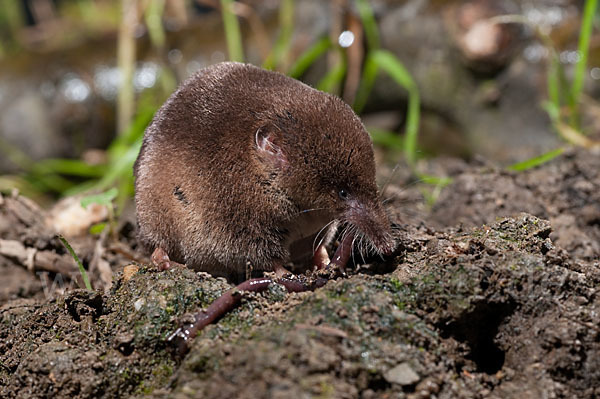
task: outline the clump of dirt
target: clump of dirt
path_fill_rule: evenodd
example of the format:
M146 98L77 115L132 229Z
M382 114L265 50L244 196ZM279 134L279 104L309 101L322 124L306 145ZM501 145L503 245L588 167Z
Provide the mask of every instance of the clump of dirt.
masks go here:
M223 280L199 275L183 267L164 274L141 268L128 280L120 274L110 292L104 294L82 290L73 290L53 301L38 303L28 300L14 301L0 308L0 322L3 327L0 333L0 397L60 397L69 398L116 397L137 392L145 392L166 383L177 364L170 354L165 338L185 310L210 303L230 286Z
M550 221L554 231L551 237L555 243L576 257L592 260L600 258L600 151L580 151L570 150L558 159L543 166L522 173L506 171L488 167L467 171L457 176L453 184L445 189L427 221L435 227L452 226L462 223L466 226L478 226L495 221L497 217L509 216L521 212L527 212Z
M594 288L600 281L597 265L586 265L589 275L572 270L566 254L553 246L548 237L551 230L547 222L525 214L515 219L505 219L493 225L468 232L431 233L415 230L406 232L419 238L409 244L418 251L404 253L395 272L383 275L357 275L330 283L268 324L250 330L233 341L228 339L200 338L174 377L175 390L155 393L155 397L299 397L305 394L326 397L424 397L433 394L441 398L484 396L507 397L549 397L565 395L593 397L600 375L597 370L600 348L598 327L600 302ZM404 269L412 271L409 277Z
M333 280L314 292L287 294L281 286L273 285L263 294L245 294L241 306L198 334L186 358L175 357L166 337L198 307L205 307L231 286L224 280L183 268L160 272L150 267L131 265L115 275L111 289L104 293L73 290L45 299L11 299L0 308L0 397L38 397L75 398L117 397L189 398L253 397L408 398L518 398L563 397L591 398L600 396L600 265L590 242L598 243L598 225L583 216L598 204L598 157L581 151L565 155L544 166L518 174L467 168L457 173L426 222L395 225L401 247L393 258L358 266L349 277ZM575 217L573 226L583 235L564 237L569 232L531 213L555 220L566 214ZM0 257L0 267L24 268L18 256ZM51 251L42 239L23 241L26 248ZM0 239L18 241L21 235L2 234ZM557 244L568 238L573 245L564 249ZM528 213L520 213L519 197ZM7 212L5 199L0 211ZM408 192L404 198L417 198Z

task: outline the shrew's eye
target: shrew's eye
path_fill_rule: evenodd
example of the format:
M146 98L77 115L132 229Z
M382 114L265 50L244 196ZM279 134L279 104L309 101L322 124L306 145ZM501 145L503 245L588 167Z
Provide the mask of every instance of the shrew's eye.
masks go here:
M343 200L347 200L349 196L349 194L347 190L346 189L342 189L338 192L339 198Z

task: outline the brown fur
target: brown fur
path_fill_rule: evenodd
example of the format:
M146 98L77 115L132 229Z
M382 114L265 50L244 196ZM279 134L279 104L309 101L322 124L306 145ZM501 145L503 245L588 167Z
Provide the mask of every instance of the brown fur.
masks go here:
M282 74L239 63L221 63L204 69L185 82L163 105L146 131L141 152L134 167L136 182L136 204L140 240L149 250L162 246L172 259L198 269L221 275L244 271L248 260L256 270L269 270L290 260L290 245L304 237L307 243L329 221L337 219L359 229L373 250L389 253L393 247L389 222L377 198L373 152L370 138L358 118L348 106L336 97L320 92ZM343 201L338 194L341 189L346 189L350 196Z

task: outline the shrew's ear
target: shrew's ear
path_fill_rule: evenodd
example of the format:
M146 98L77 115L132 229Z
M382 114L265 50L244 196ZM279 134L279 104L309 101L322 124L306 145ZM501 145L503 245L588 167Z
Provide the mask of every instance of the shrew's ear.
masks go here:
M287 157L281 147L281 141L280 139L281 131L267 126L257 129L255 136L255 143L260 157L271 166L280 169L284 169L288 163Z

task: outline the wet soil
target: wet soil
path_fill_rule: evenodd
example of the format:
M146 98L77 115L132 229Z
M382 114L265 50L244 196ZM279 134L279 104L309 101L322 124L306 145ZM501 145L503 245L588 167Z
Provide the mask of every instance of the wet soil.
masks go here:
M307 397L334 398L594 398L600 395L600 154L574 150L538 168L519 173L507 172L488 165L467 165L454 161L434 166L452 175L454 182L445 188L431 210L423 199L424 186L402 184L390 187L388 207L396 219L400 247L394 257L358 266L347 277L333 280L314 292L286 294L284 288L273 284L266 293L244 295L241 306L201 332L184 359L175 356L164 338L193 310L206 306L231 286L223 279L181 268L160 272L143 263L126 260L137 252L131 234L120 234L118 246L105 236L103 256L115 273L110 290L90 292L77 288L77 275L59 285L56 278L73 272L65 251L43 224L44 212L20 198L0 198L0 240L21 243L26 254L0 255L0 397L41 398L150 397L154 398ZM88 237L72 243L92 272L92 281L101 281L92 267L97 239ZM41 279L34 272L48 269L48 265L58 268ZM38 262L54 253L54 261L44 265Z

